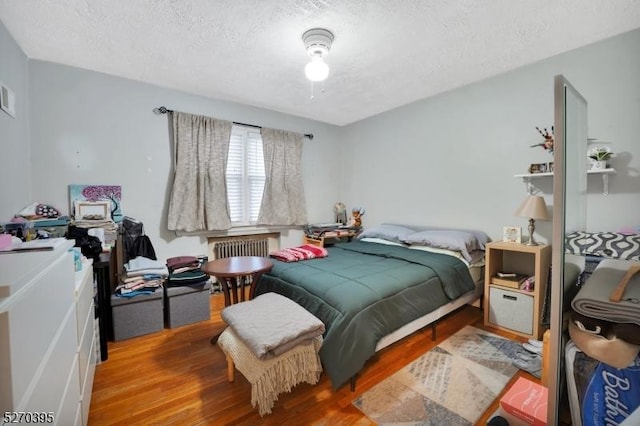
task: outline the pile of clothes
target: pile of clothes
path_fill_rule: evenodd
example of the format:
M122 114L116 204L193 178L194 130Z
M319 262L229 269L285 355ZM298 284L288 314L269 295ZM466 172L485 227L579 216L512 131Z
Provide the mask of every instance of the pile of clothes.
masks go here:
M204 287L209 280L209 276L201 270L202 266L207 260L206 256L197 257L195 256L178 256L167 259L166 266L168 273L166 284L169 287L185 286L198 287Z
M137 256L124 265L125 272L120 277L120 283L115 290L115 295L121 297L133 297L140 294L150 294L161 288L165 279L169 276L168 270L166 265L160 261L151 259L141 256Z
M542 373L542 363L543 341L531 338L526 342L522 344L522 350L516 352L511 364L520 369L529 373L540 380Z

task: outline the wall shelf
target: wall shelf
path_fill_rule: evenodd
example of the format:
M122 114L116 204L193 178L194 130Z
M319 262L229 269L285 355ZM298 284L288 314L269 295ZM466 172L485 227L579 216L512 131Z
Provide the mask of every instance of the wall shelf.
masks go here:
M517 174L513 176L517 178L522 178L524 183L527 185L527 189L530 194L533 193L534 186L532 180L539 178L549 177L553 177L553 172L544 172L546 173L521 174ZM604 169L591 169L587 171L587 175L597 174L601 174L603 181L603 195L608 195L608 186L609 178L608 180L610 174L615 174L616 170L613 168L608 168Z

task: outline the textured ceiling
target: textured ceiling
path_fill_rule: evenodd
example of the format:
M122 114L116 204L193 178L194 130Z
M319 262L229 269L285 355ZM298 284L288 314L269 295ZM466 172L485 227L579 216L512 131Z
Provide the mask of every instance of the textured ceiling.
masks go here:
M342 125L569 50L640 27L640 0L628 0L304 0L0 0L0 19L29 58L61 63L216 98L234 101L335 124ZM321 93L317 83L314 98L310 99L310 84L305 78L303 68L308 61L301 37L303 31L316 27L328 28L336 37L326 61L332 69Z

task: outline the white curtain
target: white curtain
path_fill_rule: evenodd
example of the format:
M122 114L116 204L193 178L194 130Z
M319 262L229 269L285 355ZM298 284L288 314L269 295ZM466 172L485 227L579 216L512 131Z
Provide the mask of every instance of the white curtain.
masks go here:
M172 188L168 214L168 229L185 231L216 230L230 229L231 225L228 209L226 183L225 175L231 130L233 122L179 112L173 112L173 136L175 157L174 162L174 180Z
M303 225L307 224L306 204L303 183L301 162L302 164L303 134L295 133L279 130L263 128L261 132L262 136L266 178L261 207L258 219L258 223L262 225Z

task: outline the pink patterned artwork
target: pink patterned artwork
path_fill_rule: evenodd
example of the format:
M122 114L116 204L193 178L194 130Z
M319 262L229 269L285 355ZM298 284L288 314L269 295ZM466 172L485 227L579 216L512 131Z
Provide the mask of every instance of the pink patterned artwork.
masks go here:
M121 186L111 185L85 185L71 184L69 187L70 213L74 214L73 207L76 201L110 201L111 207L111 216L114 222L118 223L122 221L123 216L121 208L121 201L122 193Z

